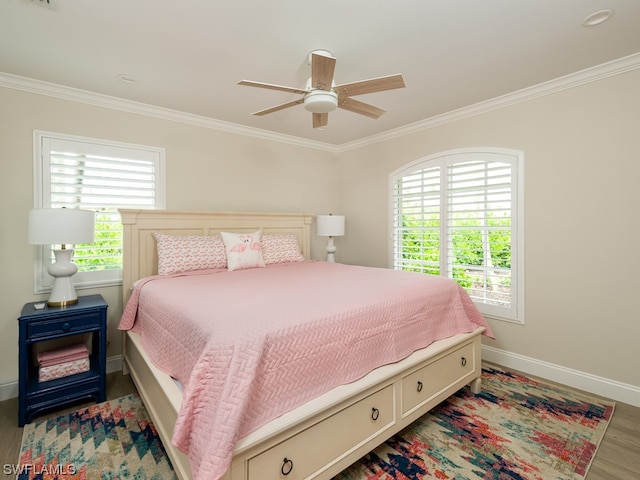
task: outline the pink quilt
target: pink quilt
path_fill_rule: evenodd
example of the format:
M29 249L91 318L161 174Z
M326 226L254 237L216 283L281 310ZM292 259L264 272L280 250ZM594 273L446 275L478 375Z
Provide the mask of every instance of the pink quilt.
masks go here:
M464 290L454 282L442 277L384 269L309 261L236 271L212 270L172 276L150 277L137 283L118 327L123 330L132 329L140 333L143 346L156 366L179 380L184 386L183 401L171 442L189 456L194 479L219 479L229 467L236 442L270 420L339 385L357 380L376 367L397 361L439 339L485 327L485 335L493 337L489 327Z

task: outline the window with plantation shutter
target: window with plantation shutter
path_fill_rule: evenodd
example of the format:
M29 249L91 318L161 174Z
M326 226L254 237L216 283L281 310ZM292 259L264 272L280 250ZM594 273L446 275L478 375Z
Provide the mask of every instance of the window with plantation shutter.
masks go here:
M446 152L410 164L390 174L391 228L392 235L390 261L394 269L446 276L455 280L466 290L484 315L516 322L523 323L524 298L523 251L523 152L500 149L466 149Z
M75 245L74 260L80 271L73 277L76 287L119 284L122 277L122 226L118 208L164 208L164 149L135 145L36 131L34 135L35 189L35 208L78 208L96 211L95 242L89 245ZM46 292L53 281L46 271L53 258L51 245L42 248L36 259L36 293Z

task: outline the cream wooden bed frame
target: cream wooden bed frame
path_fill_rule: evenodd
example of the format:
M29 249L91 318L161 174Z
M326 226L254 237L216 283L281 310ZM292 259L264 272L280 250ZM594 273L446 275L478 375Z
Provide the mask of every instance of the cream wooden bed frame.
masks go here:
M223 480L329 479L468 383L476 394L480 391L481 360L480 356L482 327L471 333L458 335L437 342L397 363L380 367L356 382L338 387L272 421L238 442L231 465ZM123 304L128 300L133 281L157 273L157 254L153 232L188 235L215 235L221 231L248 232L260 230L265 234L294 234L298 236L304 257L310 258L310 231L313 215L301 214L143 210L121 210L124 232ZM153 365L141 347L139 335L125 331L123 341L123 373L130 374L156 427L179 478L190 479L191 475L188 458L170 443L182 398L181 390L172 379Z

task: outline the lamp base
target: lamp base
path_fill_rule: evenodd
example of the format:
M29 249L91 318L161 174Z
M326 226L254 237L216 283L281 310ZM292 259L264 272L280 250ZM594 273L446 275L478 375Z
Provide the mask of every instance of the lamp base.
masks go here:
M78 299L77 298L74 300L67 300L58 302L54 302L48 301L47 304L50 307L64 307L76 304L78 303Z
M328 243L326 248L327 254L327 262L334 263L335 263L335 253L337 249L334 243L334 239L330 236L328 240Z
M53 291L48 300L47 305L51 307L62 307L77 304L78 300L73 284L70 288L73 290L72 294L69 294L69 287L65 286L56 290L63 290L66 292L62 295ZM59 283L61 283L56 280L54 283L54 290Z
M51 293L47 303L50 306L63 306L72 305L78 303L78 298L76 294L73 282L72 277L78 270L77 265L71 261L73 254L73 249L57 249L53 251L57 261L48 267L49 274L54 277L54 281Z

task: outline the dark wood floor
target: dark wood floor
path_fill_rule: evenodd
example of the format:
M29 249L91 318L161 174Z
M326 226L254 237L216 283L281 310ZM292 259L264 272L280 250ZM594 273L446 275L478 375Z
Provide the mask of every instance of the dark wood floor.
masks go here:
M640 408L620 403L616 403L615 413L588 474L585 480L637 480L640 476ZM22 428L17 426L17 398L0 402L0 465L15 465L18 461L22 436ZM107 375L107 395L110 400L136 391L128 375L124 377L120 371ZM59 415L66 412L76 410L84 405L80 404L63 411L57 411L51 415Z

